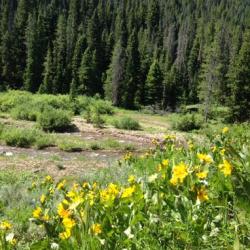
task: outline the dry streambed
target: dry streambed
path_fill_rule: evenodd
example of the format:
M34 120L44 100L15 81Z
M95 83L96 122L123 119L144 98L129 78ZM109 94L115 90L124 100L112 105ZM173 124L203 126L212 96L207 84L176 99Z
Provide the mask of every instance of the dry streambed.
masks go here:
M83 150L79 152L65 152L55 147L50 147L42 150L38 150L33 148L21 148L11 147L4 145L0 145L0 170L27 171L37 173L47 173L59 178L63 176L76 175L98 168L109 167L122 158L127 151L121 147L107 149L87 150ZM87 123L82 119L77 117L73 122L76 128L76 132L61 134L57 134L56 136L66 141L72 140L72 138L77 138L77 140L88 143L89 142L98 142L111 140L120 145L132 145L134 153L138 154L142 153L152 146L151 142L153 135L144 133L143 131L127 131L114 129L113 127L106 127L102 129L98 129ZM30 127L32 123L22 124ZM9 123L15 123L16 121L8 120ZM18 121L15 126L20 125Z

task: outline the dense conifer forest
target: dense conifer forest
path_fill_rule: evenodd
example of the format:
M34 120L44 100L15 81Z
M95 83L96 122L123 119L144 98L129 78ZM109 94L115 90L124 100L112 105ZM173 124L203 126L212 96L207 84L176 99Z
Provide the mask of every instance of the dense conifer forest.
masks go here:
M70 93L72 97L82 94L92 96L97 94L112 101L114 105L131 109L137 108L141 105L154 106L168 110L175 110L182 104L190 104L203 103L207 109L213 104L231 107L234 120L247 120L250 116L250 25L250 5L248 0L213 0L209 1L195 0L92 0L0 0L0 90L13 89L22 89L33 92L60 94Z

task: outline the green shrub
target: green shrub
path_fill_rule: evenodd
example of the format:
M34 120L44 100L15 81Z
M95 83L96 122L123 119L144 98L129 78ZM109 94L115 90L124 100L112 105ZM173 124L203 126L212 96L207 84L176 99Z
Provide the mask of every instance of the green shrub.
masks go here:
M55 108L47 108L39 115L38 119L38 123L43 130L46 131L53 131L62 132L70 128L71 124L71 115L68 111L53 109Z
M105 122L104 120L98 112L94 112L91 116L91 121L94 125L94 126L98 128L102 128Z
M129 117L124 117L119 120L115 120L114 122L114 126L119 129L132 130L140 130L141 128L141 127L138 121L135 120Z
M50 146L54 146L53 141L51 137L45 134L41 135L43 136L37 136L36 138L35 147L40 150L41 150Z
M19 106L18 106L12 109L11 114L11 115L14 119L21 120L36 121L39 114L39 112L35 107L35 105L28 105L24 104Z
M85 113L84 114L84 118L86 119L87 123L91 123L95 125L93 126L100 128L104 125L105 121L104 120L99 112L100 111L93 106L91 106L87 108Z
M16 128L5 128L2 133L1 138L5 141L8 146L22 147L26 148L30 147L35 144L36 138L36 132L35 130L31 130Z
M96 112L102 115L106 114L109 115L113 115L114 113L114 109L111 103L107 101L99 99L94 99L91 104L90 106L95 109Z
M210 120L211 119L223 121L228 121L230 116L230 109L227 107L215 107L213 108L212 109L209 115Z
M103 147L100 143L96 142L94 142L90 144L89 147L90 149L95 150L99 150L103 149Z
M203 124L203 120L201 115L197 114L187 114L182 116L177 120L175 121L173 125L174 129L181 131L185 131L186 132L191 131L193 130L202 128Z
M59 143L58 144L58 148L63 151L68 152L79 152L83 150L83 146L79 143L75 142L63 141Z
M9 146L19 147L28 148L32 146L36 146L37 149L42 149L47 147L53 145L51 137L43 132L37 129L18 128L10 127L5 127L2 132L1 135L1 139Z

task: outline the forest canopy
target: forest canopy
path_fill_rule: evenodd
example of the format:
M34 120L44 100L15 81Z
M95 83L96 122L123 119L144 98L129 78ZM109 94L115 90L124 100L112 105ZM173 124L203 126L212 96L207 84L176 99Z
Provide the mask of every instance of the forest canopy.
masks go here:
M235 120L249 120L250 100L250 8L248 0L214 0L208 1L194 0L70 0L0 0L0 90L13 89L22 89L33 92L59 94L70 93L72 97L82 94L92 96L97 94L110 100L117 106L134 109L142 105L155 105L163 109L174 110L182 104L190 104L203 103L208 107L214 104L230 106Z

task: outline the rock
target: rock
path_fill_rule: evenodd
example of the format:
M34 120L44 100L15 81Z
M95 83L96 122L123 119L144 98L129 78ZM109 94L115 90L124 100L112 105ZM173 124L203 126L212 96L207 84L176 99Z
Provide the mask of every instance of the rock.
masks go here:
M5 152L5 155L9 157L13 156L14 154L11 152Z

